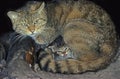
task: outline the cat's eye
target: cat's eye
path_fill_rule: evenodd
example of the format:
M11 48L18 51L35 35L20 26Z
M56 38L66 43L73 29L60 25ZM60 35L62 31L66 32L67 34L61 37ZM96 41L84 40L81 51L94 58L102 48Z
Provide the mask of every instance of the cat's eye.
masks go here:
M65 51L69 49L67 48L64 49Z
M22 33L21 29L19 32Z
M26 19L22 19L20 23L22 26L28 26L27 20Z
M33 23L33 25L40 24L41 22L41 25L44 25L45 23L44 24L45 20L46 19L40 18L36 19Z

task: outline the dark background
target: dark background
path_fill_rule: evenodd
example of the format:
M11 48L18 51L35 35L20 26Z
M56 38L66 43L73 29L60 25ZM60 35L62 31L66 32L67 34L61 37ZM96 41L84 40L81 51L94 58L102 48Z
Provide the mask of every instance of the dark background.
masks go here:
M14 10L22 6L26 3L27 0L1 0L0 3L0 34L2 34L6 32L12 31L12 25L9 18L7 16L7 12L10 10ZM111 18L113 21L116 27L117 33L120 37L120 11L119 13L120 9L120 5L119 7L120 3L119 0L90 0L92 1L99 5L106 10L111 17ZM51 1L49 0L42 0L45 1Z

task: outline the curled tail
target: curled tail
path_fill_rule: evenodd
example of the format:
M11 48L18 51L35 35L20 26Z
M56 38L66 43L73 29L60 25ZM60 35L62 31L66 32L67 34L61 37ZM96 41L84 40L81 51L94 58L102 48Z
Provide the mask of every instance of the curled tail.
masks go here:
M40 52L40 54L38 58L39 61L38 62L41 69L41 70L48 71L55 73L71 74L82 73L88 71L95 71L99 69L101 69L105 67L110 63L112 58L115 54L116 53L111 52L113 53L108 53L108 51L103 51L106 53L103 53L95 59L93 60L87 60L83 61L78 59L79 60L75 59L71 59L59 60L55 60L50 52L50 50L46 50L48 51L44 51Z

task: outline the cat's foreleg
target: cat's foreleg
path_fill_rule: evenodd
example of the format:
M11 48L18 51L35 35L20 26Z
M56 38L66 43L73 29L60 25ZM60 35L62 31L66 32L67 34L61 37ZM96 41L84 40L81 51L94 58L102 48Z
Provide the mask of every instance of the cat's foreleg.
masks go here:
M14 45L11 41L11 46L10 46L7 58L7 63L9 64L19 59L20 59L27 62L29 64L33 64L34 63L34 59L32 59L36 57L33 56L33 53L35 53L35 43L33 39L31 37L27 36L21 36L20 38L15 41L17 42L14 42Z

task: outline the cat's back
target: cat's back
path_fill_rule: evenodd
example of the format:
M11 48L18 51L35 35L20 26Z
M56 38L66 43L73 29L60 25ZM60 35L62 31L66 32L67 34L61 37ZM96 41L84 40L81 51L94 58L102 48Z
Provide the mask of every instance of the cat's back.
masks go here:
M78 1L70 0L54 0L54 2L48 3L46 8L47 8L48 15L51 15L47 17L52 17L56 20L60 21L60 23L62 23L67 22L73 19L84 19L93 23L97 24L101 26L113 26L113 24L109 15L103 8L94 3L90 1L84 0L76 0Z

